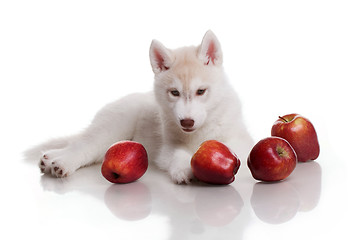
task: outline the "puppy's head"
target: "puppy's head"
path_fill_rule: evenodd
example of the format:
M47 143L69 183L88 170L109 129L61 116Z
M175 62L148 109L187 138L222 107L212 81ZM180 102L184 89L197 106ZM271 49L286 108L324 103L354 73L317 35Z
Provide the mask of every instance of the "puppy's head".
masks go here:
M209 30L205 35L201 44L197 47L185 47L174 50L168 49L156 40L153 40L150 49L150 59L152 68L155 75L154 90L156 98L163 111L169 120L173 122L186 133L190 133L195 131L203 126L211 108L220 100L219 90L224 79L224 75L222 65L222 53L220 44L215 35Z

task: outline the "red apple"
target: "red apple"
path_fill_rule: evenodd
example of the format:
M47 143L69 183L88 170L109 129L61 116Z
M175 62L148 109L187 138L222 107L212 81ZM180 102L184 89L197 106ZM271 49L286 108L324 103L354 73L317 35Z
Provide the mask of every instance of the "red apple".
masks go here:
M317 134L313 125L309 120L302 116L298 114L289 114L279 118L273 125L271 131L271 135L283 138L287 140L291 145L294 149L297 155L299 162L305 162L311 160L315 160L319 155L320 150L318 141Z
M132 182L138 179L143 176L146 171L148 167L148 160L147 153L145 149L142 144L136 142L130 141L121 141L112 145L107 151L105 155L103 163L101 169L102 175L109 181L113 183L127 183Z
M199 148L193 156L191 160L191 166L194 176L201 181L212 184L229 184L234 181L236 174L240 166L240 161L236 155L224 144L215 140L209 140L204 142L203 142Z
M253 177L258 180L271 182L274 181L278 181L282 180L286 178L292 173L296 166L297 161L297 157L295 152L290 144L284 139L277 137L269 137L259 141L253 148L248 156L247 163Z

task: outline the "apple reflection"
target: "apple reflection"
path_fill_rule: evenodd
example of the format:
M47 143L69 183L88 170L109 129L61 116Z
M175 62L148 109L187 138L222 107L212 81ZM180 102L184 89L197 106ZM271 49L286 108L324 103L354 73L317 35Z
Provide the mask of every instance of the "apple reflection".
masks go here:
M223 226L228 224L234 220L240 213L244 205L243 200L238 192L234 187L230 186L226 186L206 187L203 186L196 189L195 204L195 210L199 218L206 224L213 226Z
M127 184L113 184L107 189L105 193L104 200L106 205L113 214L120 219L132 221L136 220L140 220L145 218L150 215L152 208L152 202L151 195L150 191L146 185L140 182L134 182Z
M321 167L319 163L315 161L303 163L298 163L298 164L289 181L295 188L298 193L300 201L300 207L299 211L305 212L310 211L316 207L319 201L321 193L321 182L322 172Z
M299 197L294 187L290 184L285 181L281 182L269 183L260 182L255 184L253 188L253 192L251 198L251 205L257 217L261 220L268 223L275 224L279 224L287 221L294 217L299 209L300 203Z
M251 198L251 205L256 216L262 221L273 224L280 224L288 221L294 217L298 211L309 211L315 208L318 204L321 192L321 166L316 162L308 162L306 163L299 163L289 178L281 182L268 183L260 182L253 185L253 190Z

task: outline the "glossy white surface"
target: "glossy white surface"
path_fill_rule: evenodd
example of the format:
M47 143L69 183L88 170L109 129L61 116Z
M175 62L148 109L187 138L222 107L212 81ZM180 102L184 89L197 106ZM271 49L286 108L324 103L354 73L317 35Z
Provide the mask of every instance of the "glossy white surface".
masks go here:
M62 1L57 3L46 1L8 1L0 3L0 77L2 85L0 92L1 115L0 124L2 162L0 215L2 221L0 234L2 239L36 238L45 239L278 239L357 239L359 235L357 229L359 212L359 187L357 178L359 169L359 91L360 67L359 4L355 1L260 1L217 3L210 1L182 1L175 4L165 1L136 1L123 3L102 1ZM223 46L225 68L242 101L245 120L255 143L270 134L271 127L278 115L297 112L309 118L317 129L321 150L320 157L314 162L299 164L293 174L285 181L273 184L262 184L252 178L246 164L246 156L240 156L242 165L234 183L228 186L193 185L174 185L165 174L152 167L138 182L124 185L112 185L100 175L100 165L84 168L68 178L57 179L41 175L35 163L23 159L22 152L31 146L52 137L70 134L86 127L97 110L110 101L133 92L150 90L152 86L152 74L148 58L148 49L152 38L156 38L171 48L184 45L199 44L205 31L212 28Z

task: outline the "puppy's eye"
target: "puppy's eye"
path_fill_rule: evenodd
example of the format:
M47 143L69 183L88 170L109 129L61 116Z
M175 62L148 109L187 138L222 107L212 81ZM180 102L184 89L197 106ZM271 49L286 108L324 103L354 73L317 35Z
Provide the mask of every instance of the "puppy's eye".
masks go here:
M207 89L198 89L196 93L196 95L201 96L205 94L206 90Z
M172 90L170 91L171 95L176 97L180 96L180 92L177 90Z

